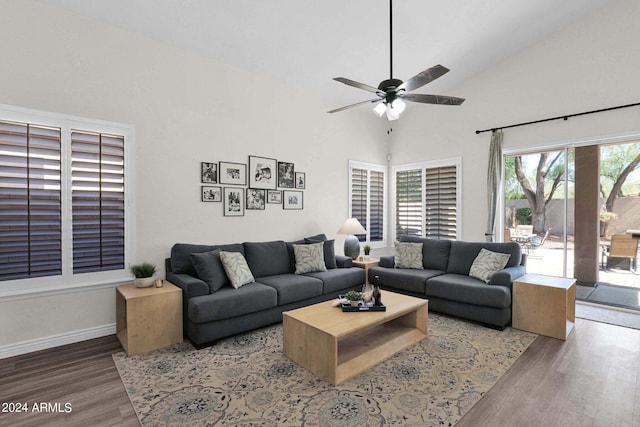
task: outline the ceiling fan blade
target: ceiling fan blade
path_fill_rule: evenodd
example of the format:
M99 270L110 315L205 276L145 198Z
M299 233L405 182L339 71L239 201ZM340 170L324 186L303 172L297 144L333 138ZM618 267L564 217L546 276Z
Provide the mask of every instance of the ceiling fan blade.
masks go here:
M383 101L383 99L373 99L371 100L363 101L336 109L327 112L329 113L333 113L342 111L351 108L369 103L377 103Z
M384 92L379 90L379 89L359 82L342 77L335 77L334 80L350 86L365 90L373 93L384 95Z
M425 85L430 82L440 77L449 71L449 69L441 65L436 65L419 73L406 81L397 88L397 92L403 89L407 92L413 91L414 90Z
M458 105L462 104L465 100L464 98L460 98L448 96L439 95L419 94L408 94L404 93L399 95L400 98L409 101L413 102L433 104L446 105Z

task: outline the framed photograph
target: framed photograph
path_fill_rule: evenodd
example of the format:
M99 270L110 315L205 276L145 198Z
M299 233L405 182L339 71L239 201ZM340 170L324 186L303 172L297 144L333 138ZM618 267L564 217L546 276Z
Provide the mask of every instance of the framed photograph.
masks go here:
M201 186L201 202L222 202L222 197L221 188L213 186Z
M283 188L295 188L294 164L287 162L278 162L278 187Z
M246 172L246 164L235 163L229 162L219 162L219 184L243 185L247 185Z
M275 159L253 156L249 156L249 164L248 169L249 175L248 179L250 188L261 189L271 189L275 190L277 186L277 160Z
M223 190L223 216L244 216L245 196L244 192L244 188L238 188L224 187Z
M282 191L278 190L267 190L267 203L272 204L282 204Z
M266 189L258 189L248 188L246 194L246 210L265 210L265 195Z
M287 190L283 190L283 209L288 210L303 210L303 191Z
M303 172L295 172L295 188L298 189L305 189L306 187L306 174Z
M217 163L209 162L201 162L201 183L217 183L217 167L218 167Z

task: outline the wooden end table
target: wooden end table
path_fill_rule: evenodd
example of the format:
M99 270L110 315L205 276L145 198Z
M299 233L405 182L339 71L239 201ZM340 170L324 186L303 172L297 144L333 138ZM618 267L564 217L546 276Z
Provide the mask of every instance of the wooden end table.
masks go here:
M574 328L575 320L575 304L576 280L535 274L526 274L513 281L512 323L515 328L559 339L564 341Z
M387 312L343 312L341 308L332 306L332 300L283 313L283 349L285 356L332 384L337 385L387 359L398 352L426 338L428 330L428 300L385 291L382 295Z
M365 272L365 284L369 284L368 274L368 270L372 267L378 266L379 264L379 259L369 258L371 259L365 259L361 260L357 259L353 260L353 265L357 267L364 268Z
M116 324L117 336L126 352L130 356L182 342L183 338L182 311L182 302L181 289L165 280L162 288L153 287L143 288L136 288L133 284L118 286L116 290Z

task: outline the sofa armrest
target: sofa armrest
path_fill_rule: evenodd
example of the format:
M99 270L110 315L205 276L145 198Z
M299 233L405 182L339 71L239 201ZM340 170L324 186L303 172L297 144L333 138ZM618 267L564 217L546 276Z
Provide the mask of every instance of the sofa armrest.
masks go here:
M165 275L167 280L182 289L183 297L185 301L191 298L209 294L210 292L209 286L203 281L195 277L188 274L178 274L169 272Z
M336 260L336 264L338 268L348 268L353 267L352 259L353 258L345 256L337 255L335 256Z
M392 254L391 256L384 256L380 257L379 262L379 266L381 267L390 268L394 268L395 266L395 258Z
M491 278L489 284L492 285L496 285L507 286L511 288L513 281L519 277L525 274L525 270L524 266L520 265L519 266L509 267L499 271L494 274Z

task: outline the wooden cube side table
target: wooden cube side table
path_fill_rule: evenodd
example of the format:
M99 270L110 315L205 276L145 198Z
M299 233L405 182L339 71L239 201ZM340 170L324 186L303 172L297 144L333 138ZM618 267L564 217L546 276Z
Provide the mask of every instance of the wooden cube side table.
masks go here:
M535 274L526 274L513 281L512 323L515 328L559 339L565 340L574 328L575 320L575 302L576 280Z
M133 285L124 285L116 287L116 324L117 336L126 352L130 356L164 347L176 343L182 342L183 338L181 289L165 280L163 288L150 287L146 288L137 288Z
M357 267L364 268L365 270L365 284L369 284L368 273L369 268L374 267L379 265L379 259L375 259L371 258L372 259L365 259L361 260L357 259L353 260L352 264Z

